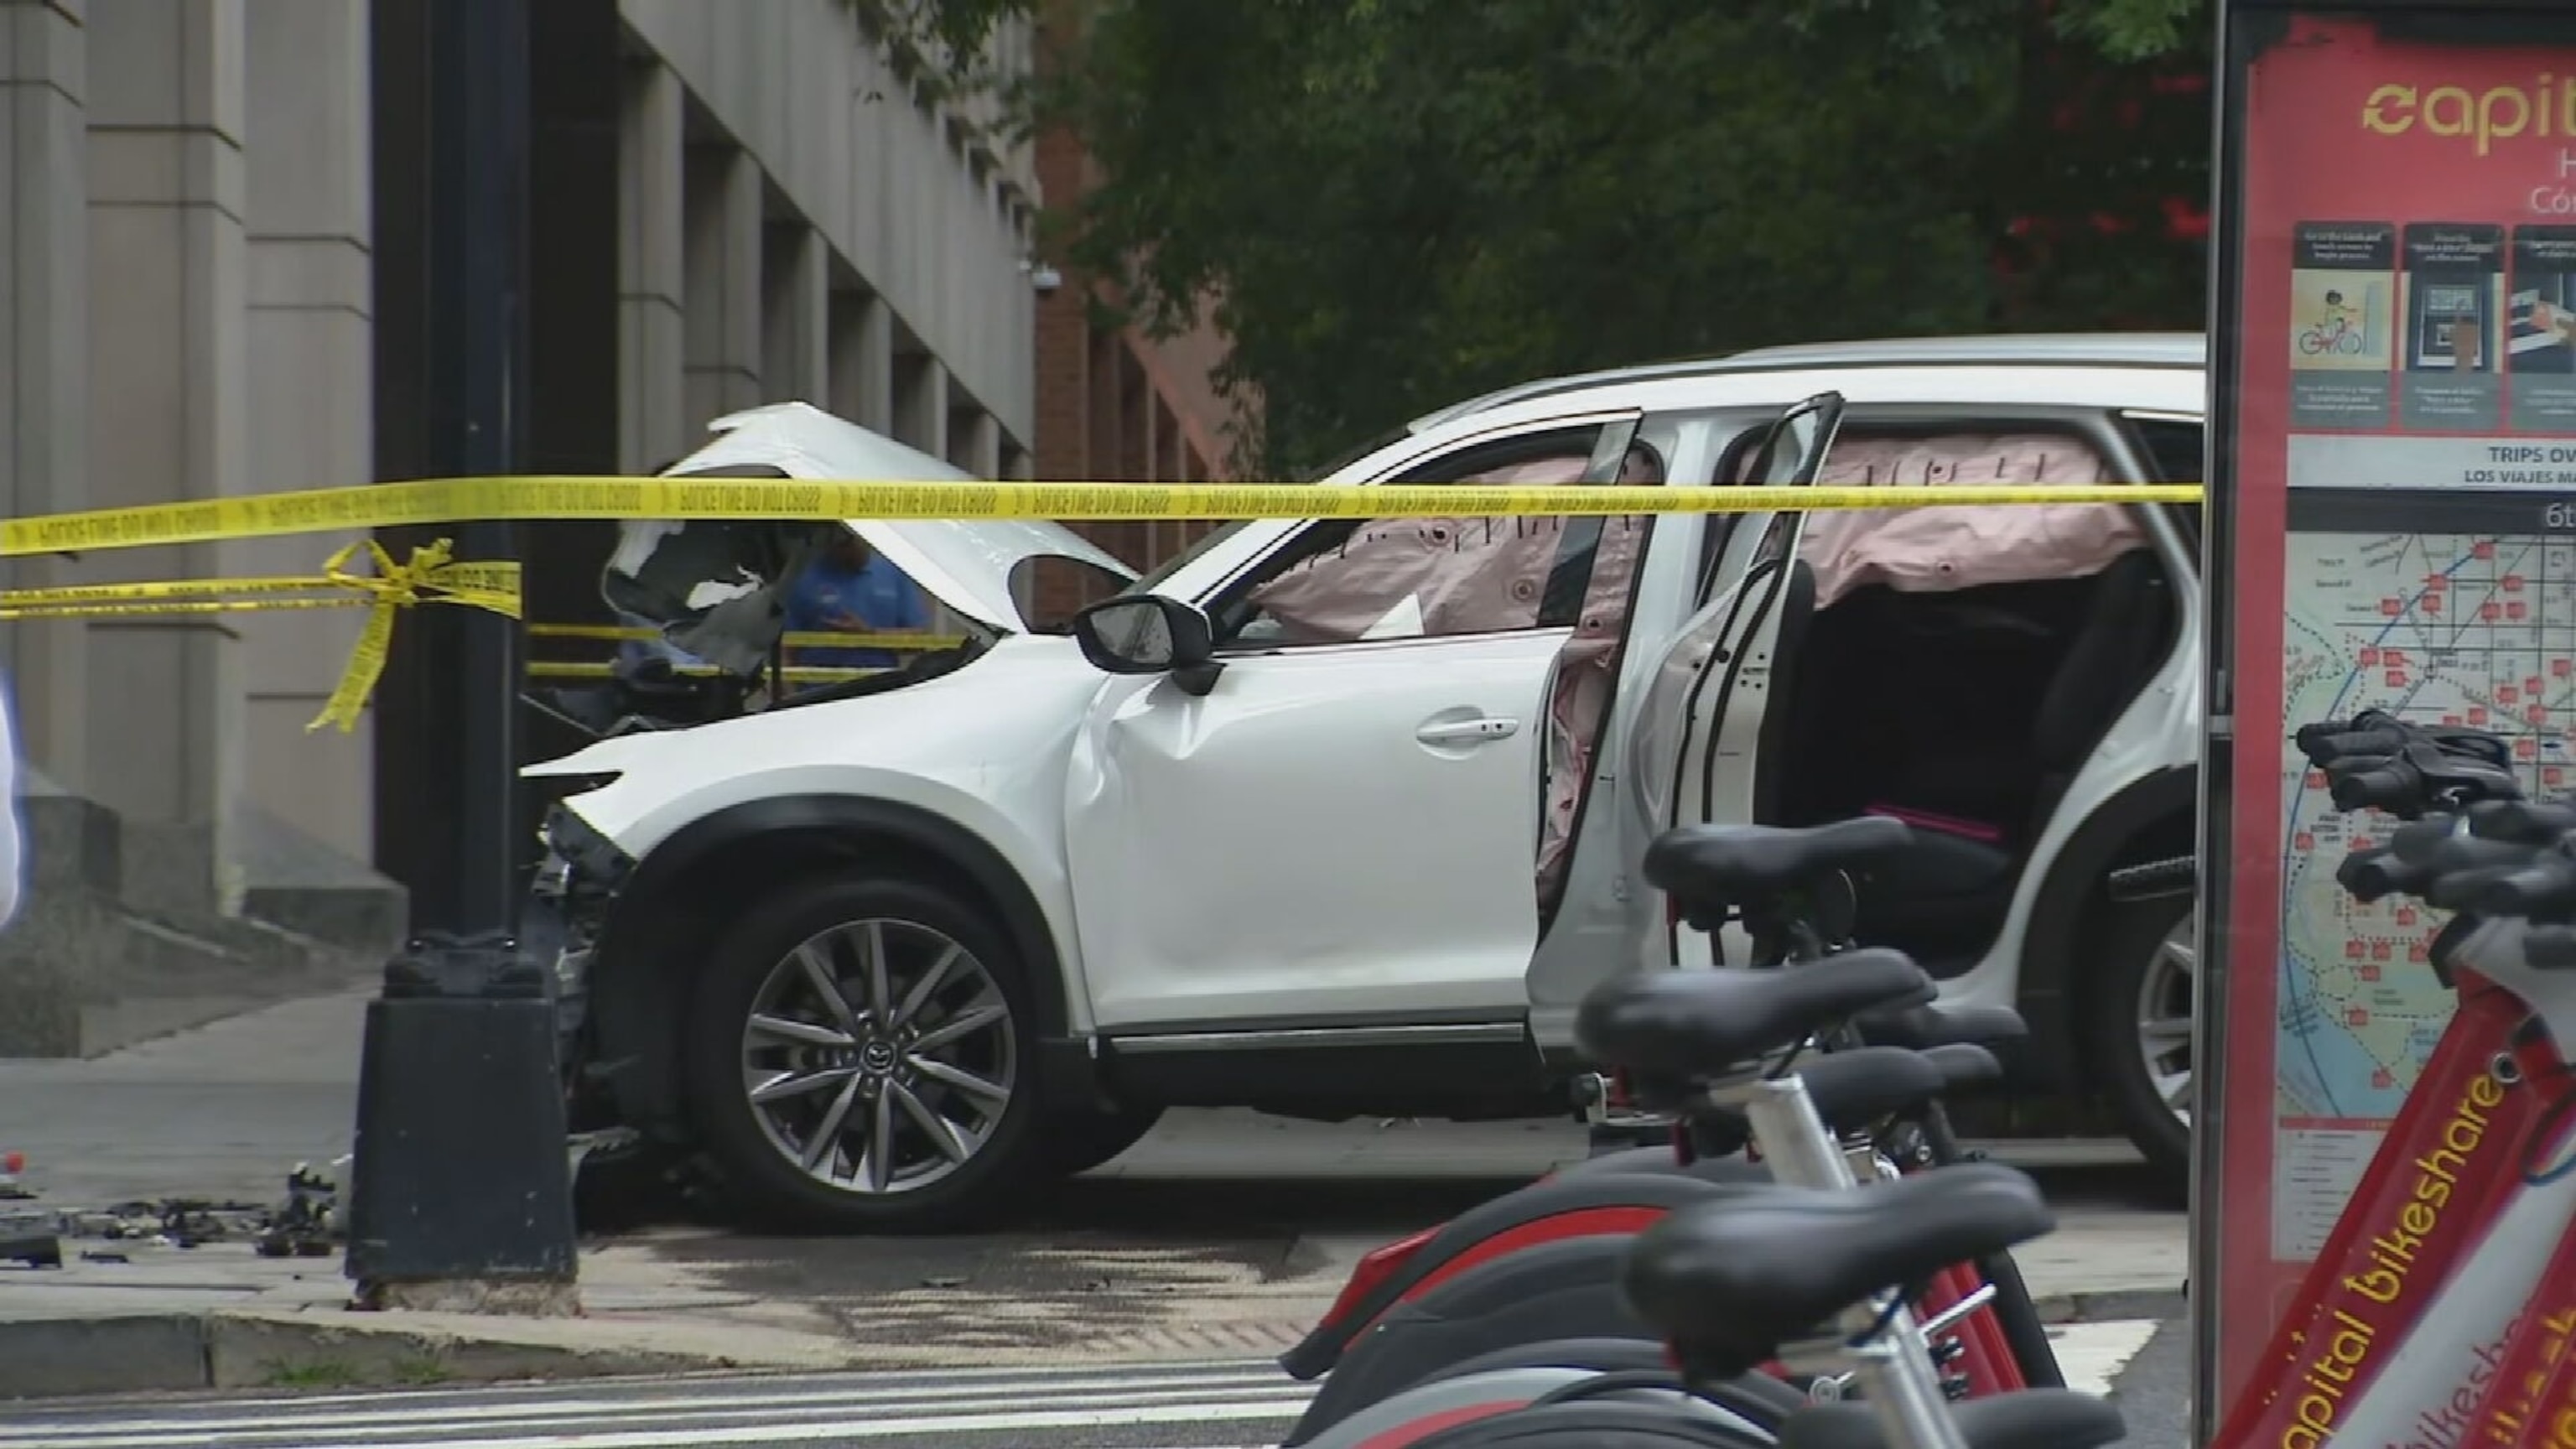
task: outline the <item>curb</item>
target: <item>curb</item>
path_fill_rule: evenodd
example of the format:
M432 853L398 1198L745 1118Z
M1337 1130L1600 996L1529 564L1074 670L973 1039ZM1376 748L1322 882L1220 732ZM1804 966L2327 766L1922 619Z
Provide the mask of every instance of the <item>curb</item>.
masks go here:
M393 1324L381 1327L240 1312L178 1312L0 1321L0 1400L215 1390L326 1390L693 1373L747 1366L712 1355L527 1343Z
M2034 1296L2033 1305L2042 1323L2052 1326L2096 1322L2139 1319L2160 1319L2187 1301L2179 1286L2170 1290L2128 1288L2070 1292Z

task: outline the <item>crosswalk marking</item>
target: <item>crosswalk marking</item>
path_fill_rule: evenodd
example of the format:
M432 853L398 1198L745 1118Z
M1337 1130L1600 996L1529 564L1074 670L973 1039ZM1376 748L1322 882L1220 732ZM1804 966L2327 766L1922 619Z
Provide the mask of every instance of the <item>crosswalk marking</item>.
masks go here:
M928 1436L1219 1423L1250 1420L1291 1421L1302 1409L1302 1400L1149 1405L1095 1409L1011 1410L910 1415L896 1418L596 1431L573 1430L425 1438L369 1434L361 1438L335 1439L268 1433L248 1435L225 1429L144 1439L104 1438L29 1442L97 1446L105 1449L164 1449L168 1446L292 1445L294 1449L386 1449L395 1445L435 1446L439 1449L688 1449L700 1445L763 1445Z
M440 1410L396 1400L370 1399L384 1407L336 1412L281 1412L268 1417L223 1418L215 1416L111 1421L94 1430L74 1430L80 1444L189 1443L217 1424L216 1432L252 1432L284 1424L301 1431L404 1430L428 1420L446 1426L515 1423L758 1416L782 1421L878 1407L907 1408L1004 1400L1023 1405L1038 1403L1075 1407L1293 1396L1300 1405L1313 1389L1285 1378L1275 1366L1264 1364L1241 1373L1171 1382L1130 1378L1089 1386L1052 1380L1013 1384L890 1387L857 1394L846 1391L741 1393L670 1398L604 1395L596 1381L566 1396L549 1395L519 1403L469 1404ZM0 1428L0 1447L57 1439L28 1440L24 1428ZM34 1432L59 1435L60 1428Z
M0 1425L0 1449L657 1449L961 1439L1035 1446L1060 1433L1097 1446L1121 1429L1206 1427L1203 1444L1272 1443L1309 1403L1317 1386L1291 1381L1266 1358L1202 1362L804 1376L784 1379L688 1378L505 1389L449 1389L186 1401L55 1410ZM2071 1324L2050 1330L2069 1388L2102 1394L2158 1330L2154 1321Z
M2117 1377L2143 1349L2162 1325L2152 1320L2116 1320L2066 1325L2051 1329L2052 1346L2068 1388L2096 1395L2109 1395Z

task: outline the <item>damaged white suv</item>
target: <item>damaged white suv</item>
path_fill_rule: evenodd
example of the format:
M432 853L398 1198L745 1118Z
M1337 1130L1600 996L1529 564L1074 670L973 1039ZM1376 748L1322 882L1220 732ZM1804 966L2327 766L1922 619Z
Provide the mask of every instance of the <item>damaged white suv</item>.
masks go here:
M2105 1093L2148 1153L2178 1169L2188 1138L2192 900L2121 900L2106 884L2119 868L2192 853L2200 673L2197 509L2115 504L2068 509L1246 522L1223 527L1146 578L1052 523L849 523L973 633L964 647L718 724L626 733L530 771L568 792L550 817L529 936L557 937L585 1104L712 1167L745 1206L824 1227L941 1228L1125 1150L1168 1105L1229 1105L1307 1117L1564 1114L1575 1003L1609 972L1708 960L1635 871L1655 831L1700 820L1819 821L1875 810L1917 823L1915 855L1863 884L1862 936L1913 951L1957 1002L2015 1004L2033 1023L2030 1081ZM2204 387L2199 337L1942 339L1787 349L1533 384L1433 414L1325 481L1726 487L1733 483L2142 482L2198 478ZM607 578L610 601L702 660L753 672L777 639L781 589L829 526L630 525ZM954 479L957 471L799 404L732 416L674 474ZM1051 558L1127 591L1059 634L1029 628L1032 571Z

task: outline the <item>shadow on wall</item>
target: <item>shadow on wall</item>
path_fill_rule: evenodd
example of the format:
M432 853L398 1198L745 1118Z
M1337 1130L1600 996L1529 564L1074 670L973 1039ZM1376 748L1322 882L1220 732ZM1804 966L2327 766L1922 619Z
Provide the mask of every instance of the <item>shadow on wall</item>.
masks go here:
M408 904L401 888L257 810L245 807L229 842L239 901L228 909L211 888L213 835L199 827L138 825L12 761L19 890L14 916L0 933L0 1057L86 1057L271 1003L340 989L370 978L402 941Z

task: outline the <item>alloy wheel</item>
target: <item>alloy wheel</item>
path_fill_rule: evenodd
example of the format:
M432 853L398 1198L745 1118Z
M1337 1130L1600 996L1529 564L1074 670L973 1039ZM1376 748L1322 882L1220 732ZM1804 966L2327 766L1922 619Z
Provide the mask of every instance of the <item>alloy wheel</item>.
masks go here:
M998 1128L1013 1097L1019 1062L1015 1021L996 978L966 947L937 930L908 920L870 919L836 925L798 945L773 967L755 993L741 1039L743 1088L755 1118L774 1149L809 1176L838 1192L875 1195L911 1192L941 1181L972 1161Z
M2136 1015L2140 1060L2153 1091L2188 1129L2195 1105L2194 1091L2192 1019L2197 973L2197 906L2182 913L2156 945L2141 974Z

